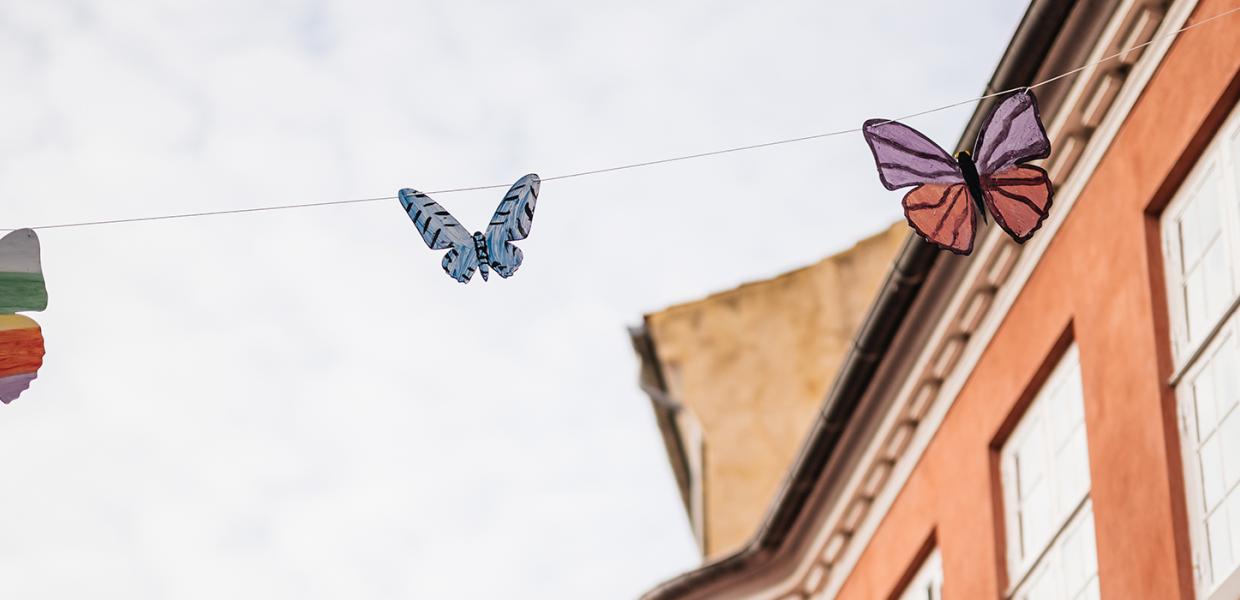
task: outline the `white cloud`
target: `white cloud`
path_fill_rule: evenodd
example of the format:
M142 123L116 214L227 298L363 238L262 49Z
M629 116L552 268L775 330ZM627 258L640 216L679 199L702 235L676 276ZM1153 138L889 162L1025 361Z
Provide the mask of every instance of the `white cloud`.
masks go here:
M0 596L15 598L261 598L630 597L696 562L693 546L624 331L643 312L811 262L899 218L898 198L879 187L861 138L842 138L545 185L523 269L514 279L461 286L445 277L395 202L42 232L51 306L37 317L47 337L47 361L32 389L0 413ZM965 2L840 7L821 3L362 3L338 1L128 3L67 1L0 4L0 111L0 226L387 195L406 185L425 189L511 181L529 171L552 174L841 128L979 93L1023 8L1015 3L982 9ZM484 192L439 197L468 227L484 225L499 196ZM916 125L951 145L968 108L920 119Z

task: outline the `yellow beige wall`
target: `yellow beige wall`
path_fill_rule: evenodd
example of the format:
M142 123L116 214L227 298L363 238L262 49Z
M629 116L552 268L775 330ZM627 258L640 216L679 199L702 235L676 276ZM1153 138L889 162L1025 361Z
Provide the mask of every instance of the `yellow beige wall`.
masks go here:
M753 536L782 478L787 471L849 347L856 326L864 316L908 231L903 221L844 252L805 268L647 316L647 324L672 397L690 411L700 424L703 438L705 553L708 559L736 550Z

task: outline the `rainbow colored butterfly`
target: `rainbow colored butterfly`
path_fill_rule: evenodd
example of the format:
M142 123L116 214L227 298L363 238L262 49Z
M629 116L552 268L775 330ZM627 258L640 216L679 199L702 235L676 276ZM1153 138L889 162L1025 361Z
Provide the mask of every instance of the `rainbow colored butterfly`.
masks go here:
M865 121L863 134L873 153L883 185L890 190L914 186L903 198L905 216L911 227L928 242L958 254L967 255L972 251L976 235L976 218L989 212L998 224L1018 242L1028 241L1046 218L1052 205L1053 188L1049 177L1043 169L1024 162L1049 157L1051 145L1039 115L1035 97L1027 89L1008 97L998 104L981 126L972 154L962 151L954 158L920 132L898 122L876 119Z
M14 314L20 311L42 311L47 307L48 298L40 263L40 246L34 231L30 229L20 229L12 232L0 239L0 402L7 404L16 399L34 380L43 361L44 343L40 327L34 320L22 315Z

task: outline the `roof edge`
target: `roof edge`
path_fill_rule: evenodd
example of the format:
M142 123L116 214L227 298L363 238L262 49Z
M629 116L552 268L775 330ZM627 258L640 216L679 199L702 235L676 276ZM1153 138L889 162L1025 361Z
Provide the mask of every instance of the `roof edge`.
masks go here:
M671 397L660 363L655 342L647 324L642 324L630 327L628 331L633 347L639 358L639 379L641 389L649 398L666 449L682 502L692 528L693 518L689 457L681 431L675 420L682 406Z

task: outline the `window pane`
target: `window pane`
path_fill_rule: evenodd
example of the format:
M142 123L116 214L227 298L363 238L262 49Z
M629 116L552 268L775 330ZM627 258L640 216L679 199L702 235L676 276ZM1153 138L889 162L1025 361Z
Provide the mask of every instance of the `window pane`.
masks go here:
M1224 492L1221 449L1218 436L1212 436L1202 446L1200 452L1201 472L1204 491L1204 507L1206 511L1212 511L1223 499Z
M1088 461L1087 443L1084 426L1079 426L1062 449L1057 464L1060 470L1060 476L1062 484L1059 488L1058 506L1056 514L1058 523L1064 521L1078 504L1081 498L1088 494L1090 485Z
M1080 600L1101 600L1098 578L1095 576L1091 581L1084 593L1080 597L1079 595Z
M1033 600L1062 597L1062 594L1059 588L1059 579L1053 571L1049 563L1047 566L1036 573L1026 592L1022 594L1018 594L1018 598Z
M1212 363L1218 366L1214 368L1216 403L1221 414L1226 414L1240 399L1240 371L1237 367L1240 363L1240 356L1237 352L1237 336L1231 335L1224 341L1217 355L1213 358Z
M1086 569L1084 560L1079 528L1069 532L1062 549L1063 578L1066 592L1070 595L1074 595L1084 587L1092 573Z
M1044 435L1041 421L1030 424L1033 431L1022 440L1016 451L1015 463L1018 470L1018 497L1023 501L1035 492L1047 467L1046 462L1046 455L1047 451L1044 445Z
M1234 170L1234 181L1240 181L1240 127L1233 126L1231 132L1231 140L1229 158Z
M1216 580L1221 580L1229 573L1232 562L1230 535L1230 526L1226 509L1220 509L1211 514L1207 521L1207 534L1209 538L1209 548L1212 568Z
M1025 557L1036 555L1049 539L1054 529L1052 497L1049 492L1050 485L1038 485L1028 497L1024 500L1021 514L1022 520L1022 529L1024 533Z
M1200 340L1208 330L1208 308L1206 302L1206 287L1204 269L1197 269L1185 276L1184 290L1187 330L1190 341Z
M1204 324L1202 334L1206 333L1216 324L1233 297L1232 281L1227 246L1224 240L1218 239L1209 248L1203 262L1203 266L1198 269L1205 273L1204 280L1206 287L1204 292L1205 298L1205 307L1208 323ZM1222 214L1216 214L1221 223Z
M1236 495L1235 490L1237 483L1240 483L1240 411L1233 409L1224 420L1219 430L1218 437L1221 443L1221 460L1224 472L1223 477L1224 486L1232 495Z
M1228 515L1229 529L1226 534L1230 543L1230 550L1229 554L1231 561L1229 565L1228 572L1235 567L1236 559L1240 557L1240 494L1231 493L1226 503L1226 510Z
M1076 597L1086 592L1089 584L1095 577L1097 571L1094 530L1092 513L1088 513L1070 532L1064 543L1063 556L1065 590L1070 597Z
M1219 204L1215 196L1217 171L1211 167L1199 181L1198 185L1188 199L1180 223L1181 246L1183 250L1182 267L1183 271L1191 271L1199 262L1207 247L1215 238L1219 232L1220 222L1215 214Z
M1206 364L1194 380L1192 387L1197 417L1198 433L1198 439L1203 440L1211 435L1217 423L1215 392L1216 387L1211 364Z

